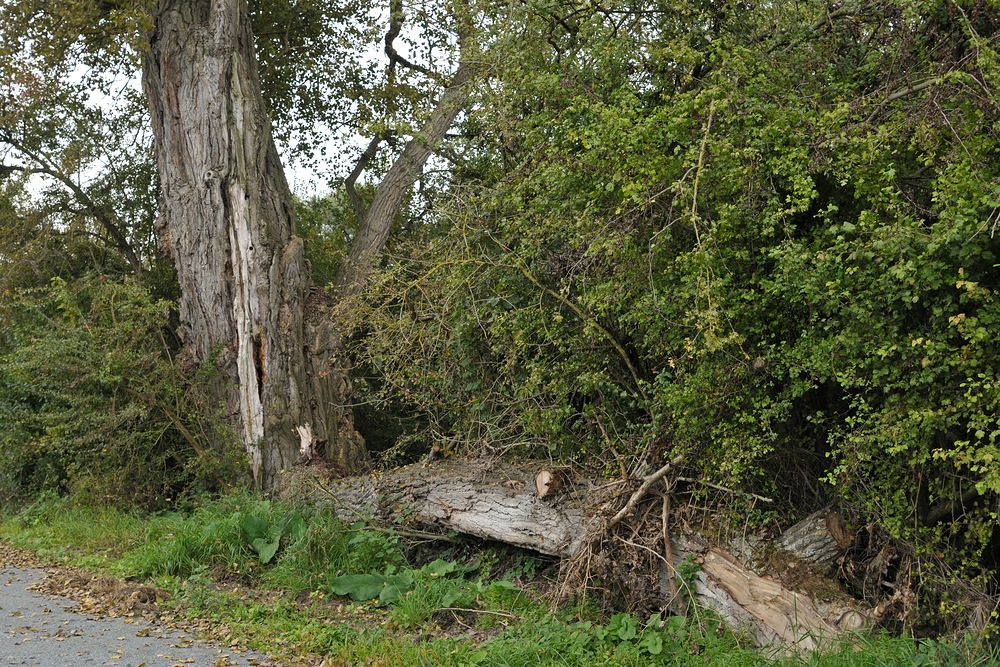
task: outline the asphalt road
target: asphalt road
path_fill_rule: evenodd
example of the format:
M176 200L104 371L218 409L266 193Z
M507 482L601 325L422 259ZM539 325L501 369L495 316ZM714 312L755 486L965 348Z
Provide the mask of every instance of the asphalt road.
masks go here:
M32 591L27 588L45 577L45 570L0 565L0 666L38 665L45 667L89 667L106 666L129 667L241 667L268 664L263 657L222 648L195 640L176 630L161 628L140 619L94 618L72 611L78 605L73 600Z

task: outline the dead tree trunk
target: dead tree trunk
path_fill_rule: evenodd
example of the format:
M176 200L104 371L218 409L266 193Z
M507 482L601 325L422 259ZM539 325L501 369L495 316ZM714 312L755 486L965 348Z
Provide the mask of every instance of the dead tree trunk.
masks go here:
M150 106L161 187L160 243L176 265L181 290L180 309L185 356L196 365L212 363L219 373L213 390L226 412L226 420L250 456L255 481L262 490L274 487L279 472L291 466L301 454L300 428L310 441L347 469L356 470L366 465L364 443L354 430L347 400L350 390L341 345L321 298L312 291L301 239L295 235L292 199L272 137L270 123L261 95L246 0L161 0L155 13L155 28L143 67L143 84Z
M333 503L339 514L349 519L359 516L390 520L401 512L423 524L529 549L548 555L567 556L574 554L581 546L587 519L581 505L565 501L565 494L554 495L543 500L537 500L531 472L527 469L494 462L485 467L481 461L456 460L427 467L418 464L396 469L372 478L360 477L328 480L311 467L296 468L283 481L283 494Z
M400 516L424 526L498 541L564 559L566 565L587 558L597 539L630 520L632 511L650 500L640 495L653 484L608 484L547 471L541 464L512 465L495 462L456 460L428 466L418 464L390 471L375 478L327 479L312 468L298 468L286 477L285 494L331 503L344 518L352 521L360 516L381 518L391 523ZM745 547L713 546L697 535L670 535L670 554L676 566L688 559L698 564L696 576L678 584L692 594L698 605L714 610L735 629L746 632L759 643L811 650L842 634L859 629L874 614L845 593L837 592L837 584L828 578L831 536L819 528L821 522L816 514L790 529L775 545L792 544L804 554L822 554L810 580L799 578L799 584L787 582L777 566L799 575L814 566L787 551L770 569L758 563L752 568L745 563L760 560ZM669 604L666 578L674 570L659 556L663 607ZM820 582L822 593L810 594L809 586ZM754 552L774 551L766 545L758 545ZM644 481L652 483L662 469ZM745 552L739 559L733 551Z

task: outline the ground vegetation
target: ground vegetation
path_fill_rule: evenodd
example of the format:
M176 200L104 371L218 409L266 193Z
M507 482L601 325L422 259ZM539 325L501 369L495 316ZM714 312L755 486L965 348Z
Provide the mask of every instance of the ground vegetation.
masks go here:
M881 0L749 3L728 1L443 3L72 2L5 0L0 11L0 498L12 507L51 492L158 511L254 478L261 489L277 487L281 471L306 462L336 471L465 455L545 461L544 465L628 485L677 460L661 491L717 536L772 536L818 509L833 507L844 519L845 550L836 574L851 593L885 609L883 624L909 633L988 636L997 620L1000 498L997 228L1000 222L999 8L994 0ZM274 140L318 166L332 136L361 136L335 153L330 194L299 202L288 188ZM452 574L401 561L364 573L338 565L335 576L369 575L368 586L416 592L419 582ZM304 525L288 512L244 531L263 568ZM145 88L130 83L145 62Z

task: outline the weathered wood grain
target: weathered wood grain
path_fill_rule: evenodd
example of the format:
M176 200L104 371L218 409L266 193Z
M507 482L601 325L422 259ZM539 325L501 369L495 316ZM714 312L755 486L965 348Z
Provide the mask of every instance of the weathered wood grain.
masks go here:
M429 465L413 465L370 477L329 480L306 469L290 472L285 481L286 492L332 503L345 518L370 517L444 531L452 531L525 548L568 560L583 556L590 541L610 524L610 519L625 505L628 493L611 494L607 483L572 477L559 491L539 498L534 479L544 464L512 465L496 461L451 460ZM731 627L745 632L761 645L771 644L810 650L847 631L856 630L866 622L867 610L845 594L831 594L836 585L825 586L822 601L810 595L810 591L796 590L764 572L756 572L722 546L712 545L698 535L673 535L670 550L676 565L686 560L695 560L701 569L689 584L699 604L718 613ZM833 537L818 530L815 515L789 530L784 540L828 562L829 550L807 548L809 541L826 546ZM788 552L782 560L786 565L798 557ZM638 480L635 485L617 485L618 489L639 488Z

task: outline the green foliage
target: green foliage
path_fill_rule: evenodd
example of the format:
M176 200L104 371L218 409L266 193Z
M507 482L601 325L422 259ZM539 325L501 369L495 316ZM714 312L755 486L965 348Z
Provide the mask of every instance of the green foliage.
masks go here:
M826 4L781 2L736 10L713 3L663 2L648 14L620 2L607 14L596 9L510 16L521 41L501 42L495 82L465 121L475 146L438 215L450 226L401 248L385 268L361 319L372 332L356 355L379 373L384 400L405 403L425 416L425 442L599 462L615 472L677 453L705 480L788 499L793 512L838 500L859 524L875 523L942 566L920 571L926 592L961 576L980 584L1000 496L998 434L997 265L994 238L1000 201L996 40L1000 27L987 2L884 2L874 15L849 5L831 17ZM922 611L932 617L942 608L929 592Z
M306 521L298 511L292 511L283 516L274 516L269 503L265 502L260 507L261 513L249 512L244 515L241 522L241 527L243 538L256 552L262 565L266 565L271 562L278 551L282 539L296 541L301 539L307 527Z
M331 582L331 590L338 595L347 596L356 601L364 601L378 599L382 602L386 603L394 601L400 597L400 587L408 588L412 583L412 574L405 583L403 577L394 577L390 583L390 577L376 574L356 574L354 575L342 575Z
M781 499L774 516L790 516L837 501L852 521L906 544L913 561L896 566L920 581L924 619L971 623L974 609L946 589L959 579L989 591L1000 496L1000 310L996 232L1000 207L999 21L992 0L736 3L666 0L642 5L616 0L612 3L475 6L481 73L458 134L439 154L452 168L424 177L364 305L349 318L366 403L417 416L395 451L419 457L430 445L575 460L626 475L682 452L691 477ZM94 173L104 138L128 136L140 115L132 95L121 118L103 115L89 105L85 86L109 87L103 73L74 84L75 57L94 70L132 66L150 27L143 3L126 3L104 21L97 4L24 2L3 6L2 75L13 95L0 120L0 143L55 182L32 207L25 167L6 165L0 194L3 328L0 346L0 495L23 495L42 489L97 489L97 495L158 501L195 478L203 486L217 454L198 454L199 417L211 412L189 395L159 338L167 306L134 283L78 278L86 267L117 275L152 264L152 202L156 181L142 156L149 141L115 142L105 161L134 164L126 179L111 170L74 192L70 175ZM398 151L445 79L430 71L342 56L357 45L385 37L384 27L354 4L316 2L253 4L266 91L284 138L306 148L319 138L294 134L317 123L352 128ZM421 619L445 597L447 576L423 590L392 536L358 526L349 536L325 520L289 522L288 515L258 506L253 518L238 510L185 536L167 571L189 571L204 560L362 597L385 594ZM358 221L343 194L301 204L300 226L318 282L328 283ZM416 62L454 62L456 18L447 6L421 5L397 37ZM645 646L623 616L600 650L627 661L671 639L654 634ZM382 150L368 167L375 174L388 163ZM327 559L326 569L292 567Z
M350 236L356 228L358 224L345 196L341 194L297 202L296 219L298 233L305 239L305 251L312 270L312 279L315 285L326 287L333 282L337 266L347 252Z
M643 623L626 614L616 614L606 625L596 625L588 621L569 623L548 619L534 624L518 626L475 651L469 659L471 664L492 665L609 665L613 664L646 665L728 664L764 665L769 663L761 654L739 648L731 635L717 635L689 625L684 617L663 618L656 614Z
M242 524L243 514L241 510L244 504L253 504L252 500L245 496L236 496L219 503L208 503L196 509L190 516L180 513L164 513L154 516L149 522L142 542L123 557L119 567L121 572L130 576L144 577L165 575L188 576L217 567L238 573L252 571L259 559L251 546L246 542Z
M364 522L356 522L350 526L354 533L348 542L351 554L347 569L353 572L364 572L379 571L384 568L392 568L400 565L404 562L400 543L398 537L392 532L377 531L367 530Z
M690 608L697 604L694 594L695 587L695 583L701 570L700 564L693 557L689 556L676 565L675 571L677 588L680 594L684 600L686 605Z
M202 504L189 514L165 513L150 519L143 545L129 552L122 560L121 571L131 576L169 576L191 577L203 572L217 570L297 591L333 588L343 576L389 571L404 561L395 537L357 523L349 525L338 519L329 509L297 508L243 494L237 494Z
M56 275L71 281L85 271L111 275L162 271L164 259L156 253L153 226L158 186L151 151L152 138L145 120L146 102L136 86L122 84L138 64L136 57L144 47L152 24L144 3L124 2L104 17L97 3L42 3L28 0L4 3L0 10L0 78L4 91L0 123L0 187L9 206L0 207L0 248L5 264L0 269L0 285L40 286Z
M512 589L513 585L505 581L498 581L486 586L482 581L467 582L462 579L465 574L476 569L477 565L460 566L456 562L437 559L418 569L408 568L398 569L390 565L383 574L374 573L350 574L337 577L330 582L330 590L337 595L346 596L357 602L376 600L383 605L392 605L392 617L402 628L415 628L427 622L438 612L455 608L476 607L480 598L495 591Z
M171 336L167 332L169 303L152 297L139 281L87 277L71 283L55 278L49 287L7 293L1 305L5 322L0 338L0 454L6 479L0 495L17 498L46 489L74 492L108 504L161 505L183 489L216 483L224 462L204 450L198 441L200 409L188 390L189 383L172 364Z
M205 501L192 511L146 515L90 506L49 493L14 517L0 516L0 536L54 558L125 577L160 572L153 583L169 592L163 604L174 607L172 613L227 630L226 637L279 656L378 665L491 665L502 666L555 665L577 667L716 665L798 667L889 667L913 665L985 665L994 663L997 656L973 637L954 643L882 636L861 637L810 655L777 655L748 648L739 637L719 629L717 620L702 612L697 619L654 615L644 622L623 613L609 619L581 621L567 609L553 614L545 602L530 602L532 594L507 582L467 581L460 576L467 567L441 560L410 571L414 584L383 617L366 604L349 609L346 618L326 615L343 607L322 602L322 595L310 595L319 605L297 603L295 593L315 588L300 585L310 576L315 582L348 561L349 542L361 527L347 526L316 508L292 507L242 494ZM254 516L270 525L297 513L307 527L297 540L292 534L273 561L263 569L257 553L246 544L245 517ZM444 621L456 618L489 634L484 640L433 636ZM283 595L248 596L233 589L232 578L249 574ZM270 577L289 564L300 580ZM400 629L420 631L421 642ZM361 625L348 621L363 613ZM221 575L228 585L220 586L216 576Z
M299 590L328 590L336 578L342 575L384 571L404 563L402 549L395 535L369 527L362 523L345 524L328 509L309 512L300 512L306 529L287 541L288 545L271 568L264 573L264 578L272 584Z
M142 542L148 524L147 519L134 512L126 512L110 507L102 507L59 495L52 491L43 491L35 496L34 500L14 514L6 514L14 509L8 505L0 516L0 537L12 540L44 557L86 567L105 568L112 562L108 557L115 557Z
M996 647L991 647L967 635L960 641L949 643L929 639L921 641L914 656L913 664L918 667L972 667L978 665L990 665L995 664L1000 656Z

